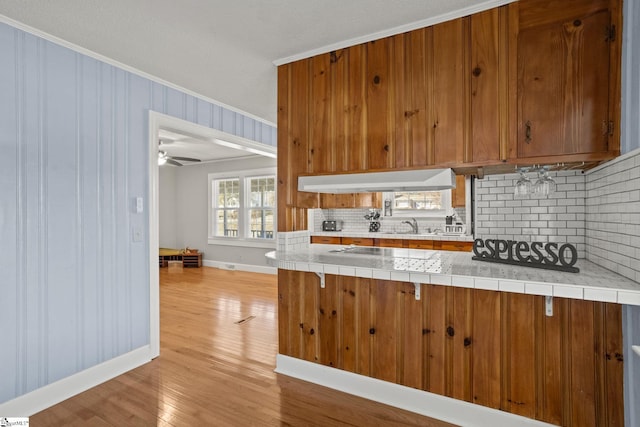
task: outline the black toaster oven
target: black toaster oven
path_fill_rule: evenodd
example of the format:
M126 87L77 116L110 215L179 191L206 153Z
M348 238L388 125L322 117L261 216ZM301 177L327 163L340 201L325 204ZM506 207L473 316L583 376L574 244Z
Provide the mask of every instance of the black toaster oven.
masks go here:
M325 231L342 231L343 221L339 220L324 220L322 223L322 230Z

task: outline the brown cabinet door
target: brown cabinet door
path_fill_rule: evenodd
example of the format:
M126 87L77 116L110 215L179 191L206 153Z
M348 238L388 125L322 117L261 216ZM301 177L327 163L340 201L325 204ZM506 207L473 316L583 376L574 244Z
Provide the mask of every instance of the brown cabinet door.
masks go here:
M470 82L470 107L471 111L470 136L470 146L467 150L466 162L497 162L506 156L507 135L505 131L509 124L508 111L509 100L508 89L508 60L516 60L509 58L507 46L509 42L508 30L509 20L508 15L509 7L505 6L472 15L470 19L471 60L469 72ZM505 147L501 153L501 144Z
M456 251L463 251L467 252L471 251L473 246L473 242L459 241L442 241L440 247L441 250Z
M355 207L354 194L350 193L344 194L337 194L322 193L320 196L320 207L325 209L346 208L351 208Z
M310 59L310 90L309 113L312 120L309 120L309 172L316 173L332 172L336 169L333 160L334 149L333 144L334 139L331 134L333 130L331 114L332 84L330 70L330 53L318 55Z
M371 208L382 209L383 198L382 193L355 193L354 196L354 208Z
M320 195L320 207L325 209L348 208L373 208L382 209L382 193L358 193L336 194L329 194L325 193Z
M367 89L366 96L366 104L368 169L386 169L394 166L392 162L393 142L392 136L394 127L393 118L394 114L391 103L391 98L393 90L390 68L392 56L392 37L366 43L366 61L365 80Z
M432 37L428 61L430 81L429 87L433 95L429 98L432 111L428 124L431 143L428 153L429 157L429 164L441 165L450 164L459 164L464 161L463 154L464 144L469 135L468 109L470 94L465 68L468 62L469 24L468 18L462 18L432 26ZM414 148L414 164L419 164L421 152Z
M396 168L425 166L430 163L428 148L431 143L428 131L431 114L429 100L432 92L430 63L432 33L431 28L425 28L393 37L394 44L392 70L395 100L394 110L395 128L394 138L395 154L394 164Z
M321 244L341 244L341 237L335 236L311 236L310 240L312 244L316 243Z
M372 238L358 238L342 237L341 242L342 240L342 244L347 245L368 246L374 246L374 239Z
M612 45L609 30L611 23L611 15L606 1L595 2L586 1L554 2L531 1L520 4L521 24L518 37L518 107L517 157L522 158L587 153L600 153L608 151L609 125L610 51ZM600 4L601 10L592 9Z
M407 247L413 249L434 249L434 242L431 240L408 240L407 243Z
M376 246L380 247L384 247L399 248L406 247L405 244L407 241L403 239L391 239L384 238L380 239L375 239L374 244Z

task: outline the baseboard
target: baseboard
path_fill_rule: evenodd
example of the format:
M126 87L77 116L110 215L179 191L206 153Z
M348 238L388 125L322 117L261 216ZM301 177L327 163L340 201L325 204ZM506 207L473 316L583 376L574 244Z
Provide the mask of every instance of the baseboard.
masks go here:
M208 267L212 267L227 270L234 270L250 272L268 274L277 274L277 268L268 266L262 266L246 264L242 264L230 262L226 262L210 260L203 260L203 265Z
M5 417L28 417L75 395L87 390L150 361L150 349L148 345L112 359L35 390L4 403L0 404L0 416Z
M516 426L539 427L553 425L505 412L396 384L290 357L278 353L275 372L327 387L412 412L454 424L469 427L477 426L508 427Z

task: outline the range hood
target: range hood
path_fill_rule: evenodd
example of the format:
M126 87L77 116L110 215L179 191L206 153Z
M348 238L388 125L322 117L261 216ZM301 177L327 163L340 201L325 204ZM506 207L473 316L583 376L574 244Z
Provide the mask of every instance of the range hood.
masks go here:
M445 169L434 169L399 171L363 173L328 175L298 177L298 191L322 193L353 193L399 191L436 191L456 188L456 178L451 168Z

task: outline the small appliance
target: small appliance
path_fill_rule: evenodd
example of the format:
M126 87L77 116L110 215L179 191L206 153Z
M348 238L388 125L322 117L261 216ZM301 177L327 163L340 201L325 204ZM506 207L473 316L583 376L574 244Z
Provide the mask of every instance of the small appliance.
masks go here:
M343 221L341 220L324 220L322 223L322 230L325 231L341 231L343 226Z

